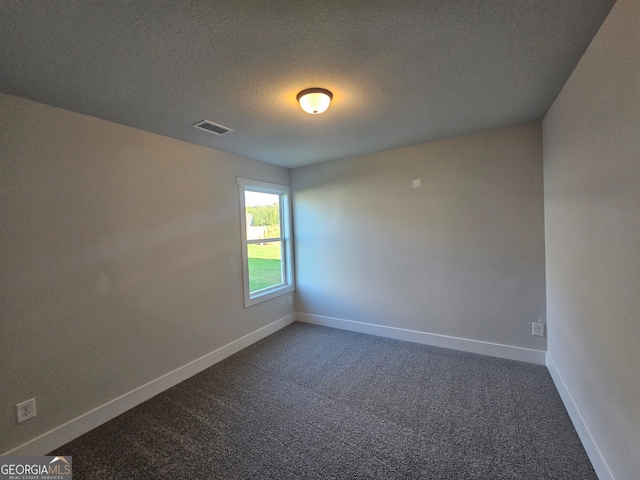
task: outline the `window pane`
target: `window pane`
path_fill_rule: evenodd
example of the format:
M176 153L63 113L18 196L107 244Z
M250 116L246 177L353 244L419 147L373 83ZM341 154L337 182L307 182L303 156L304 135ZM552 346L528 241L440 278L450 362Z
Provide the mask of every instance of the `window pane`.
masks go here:
M280 219L280 196L276 194L265 193L252 191L245 191L246 222L247 240L253 240L265 238L281 238Z
M251 293L267 288L282 284L284 282L283 278L282 259L282 241L278 241L259 244L247 244L248 256L249 284Z

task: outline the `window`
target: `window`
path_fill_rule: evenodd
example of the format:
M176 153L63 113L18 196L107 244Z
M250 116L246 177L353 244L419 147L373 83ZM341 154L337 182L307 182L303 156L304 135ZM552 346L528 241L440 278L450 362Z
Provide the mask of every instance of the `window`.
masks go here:
M244 278L244 286L245 308L294 290L291 226L290 188L285 186L241 178L238 178L240 196Z

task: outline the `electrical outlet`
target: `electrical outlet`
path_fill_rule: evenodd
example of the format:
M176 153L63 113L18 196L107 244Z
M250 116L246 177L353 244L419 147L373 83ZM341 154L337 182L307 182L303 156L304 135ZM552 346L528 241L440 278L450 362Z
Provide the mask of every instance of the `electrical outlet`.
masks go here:
M532 322L532 335L544 337L545 335L545 324L540 322Z
M288 305L293 305L294 299L293 295L289 295L288 298Z
M33 398L26 401L16 404L17 420L18 424L23 422L36 416L36 400L37 399Z

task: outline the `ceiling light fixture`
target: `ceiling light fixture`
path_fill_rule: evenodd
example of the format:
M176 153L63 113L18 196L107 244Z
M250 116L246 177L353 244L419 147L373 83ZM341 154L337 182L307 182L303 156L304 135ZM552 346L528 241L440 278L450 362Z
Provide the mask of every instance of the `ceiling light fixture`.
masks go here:
M334 95L328 90L321 88L310 88L302 91L296 97L299 102L302 109L309 114L320 114L327 110Z

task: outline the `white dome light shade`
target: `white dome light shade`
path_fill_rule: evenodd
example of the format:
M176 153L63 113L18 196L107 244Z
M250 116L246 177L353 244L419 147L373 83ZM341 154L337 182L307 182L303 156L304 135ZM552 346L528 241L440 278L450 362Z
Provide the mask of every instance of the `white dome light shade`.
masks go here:
M320 114L327 110L329 106L333 96L331 92L325 89L319 88L310 88L300 92L296 97L304 111L310 114Z

